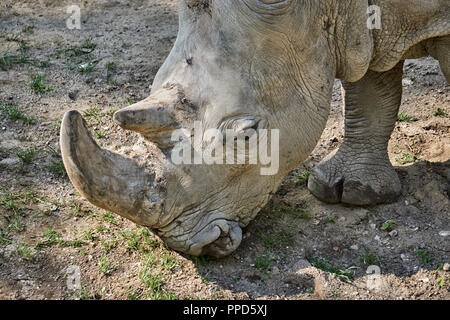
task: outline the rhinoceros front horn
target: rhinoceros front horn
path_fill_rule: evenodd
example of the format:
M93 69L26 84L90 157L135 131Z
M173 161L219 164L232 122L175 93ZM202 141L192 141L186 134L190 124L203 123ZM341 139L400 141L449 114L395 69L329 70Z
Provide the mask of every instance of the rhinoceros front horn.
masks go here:
M92 138L87 129L86 124L80 113L76 111L70 111L65 114L62 122L60 138L62 157L68 175L75 188L88 200L94 205L116 213L141 225L151 227L157 224L161 211L161 198L157 191L153 190L154 176L139 165L133 160L100 148Z

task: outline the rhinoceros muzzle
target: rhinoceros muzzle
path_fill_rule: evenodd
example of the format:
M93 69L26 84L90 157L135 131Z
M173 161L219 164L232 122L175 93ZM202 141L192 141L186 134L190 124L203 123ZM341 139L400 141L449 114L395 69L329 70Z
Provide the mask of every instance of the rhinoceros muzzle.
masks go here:
M207 201L195 204L186 204L178 198L178 192L184 188L179 181L184 179L183 169L177 168L161 153L160 157L151 161L151 167L132 159L100 148L89 133L86 122L78 111L68 111L62 121L60 140L63 161L70 180L77 190L90 202L99 207L113 212L138 224L152 229L173 249L197 256L205 254L220 257L228 255L238 247L242 239L241 227L229 213L214 210L214 201L206 205ZM148 140L154 143L155 149L171 147L170 137L172 131L182 126L189 116L183 116L183 112L192 112L177 86L169 86L146 99L131 106L120 110L114 115L114 119L122 128L138 132ZM170 178L175 186L168 192L168 182Z

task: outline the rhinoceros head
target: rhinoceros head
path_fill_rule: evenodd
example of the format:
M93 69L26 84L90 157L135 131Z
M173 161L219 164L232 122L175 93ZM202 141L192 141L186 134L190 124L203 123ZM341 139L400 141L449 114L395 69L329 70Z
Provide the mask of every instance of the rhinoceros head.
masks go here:
M117 112L113 118L122 128L139 132L150 144L147 157L133 159L101 149L90 136L82 116L76 111L70 111L64 117L61 130L61 147L64 164L74 186L92 203L152 229L173 249L194 255L208 254L219 257L229 254L239 246L242 238L242 230L267 202L289 170L305 159L315 146L325 126L333 84L337 66L318 6L304 5L302 1L237 0L223 1L188 0L179 2L180 18L179 34L173 49L154 80L151 95L146 99ZM262 161L260 152L257 162L249 162L250 141L258 141L259 147L266 149L272 158L270 163ZM232 144L235 154L231 160L237 160L239 152L244 155L245 164L227 159L221 163L217 160L225 157L229 141L237 142L241 136L245 145ZM195 157L204 150L214 150L215 161Z

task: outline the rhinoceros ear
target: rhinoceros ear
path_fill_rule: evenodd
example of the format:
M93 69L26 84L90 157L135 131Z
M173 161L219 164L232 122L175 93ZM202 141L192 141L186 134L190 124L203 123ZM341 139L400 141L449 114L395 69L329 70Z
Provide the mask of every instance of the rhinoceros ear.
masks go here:
M367 1L356 1L346 13L342 22L343 26L338 26L337 30L343 30L337 36L337 49L340 54L340 63L339 63L336 77L349 82L353 82L358 80L364 76L368 69L373 50L373 41L371 31L368 26L368 6Z

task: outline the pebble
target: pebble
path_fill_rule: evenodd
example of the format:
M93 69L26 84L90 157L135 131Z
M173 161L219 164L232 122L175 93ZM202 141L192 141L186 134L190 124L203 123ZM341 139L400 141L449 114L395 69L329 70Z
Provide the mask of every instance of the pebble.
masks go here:
M272 273L275 274L279 274L280 272L279 268L275 266L272 268Z
M397 236L398 235L398 231L396 230L391 230L393 231L389 232L389 234L392 238Z
M375 230L376 228L376 224L375 223L371 223L370 225L371 229Z
M16 158L8 158L0 161L0 167L13 167L19 164L20 160Z
M406 254L401 254L400 256L403 261L408 261L409 260Z
M439 234L440 236L445 237L449 236L450 235L450 231L440 231Z
M311 264L305 259L301 259L295 263L292 267L290 271L293 273L295 273L307 268L311 267Z
M450 264L448 263L444 263L443 268L444 271L449 271L450 269Z
M352 250L358 250L359 248L359 246L355 244L356 245L353 245L349 248Z
M68 95L71 100L76 100L77 96L79 92L79 90L76 90L69 92Z

